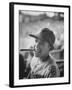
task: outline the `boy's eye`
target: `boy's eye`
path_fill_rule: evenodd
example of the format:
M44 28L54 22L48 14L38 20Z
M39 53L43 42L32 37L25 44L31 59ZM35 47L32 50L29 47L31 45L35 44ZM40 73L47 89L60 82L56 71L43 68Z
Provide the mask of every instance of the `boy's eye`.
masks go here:
M38 39L35 39L35 42L41 45L44 45L44 42Z
M35 39L35 42L38 42L38 39Z

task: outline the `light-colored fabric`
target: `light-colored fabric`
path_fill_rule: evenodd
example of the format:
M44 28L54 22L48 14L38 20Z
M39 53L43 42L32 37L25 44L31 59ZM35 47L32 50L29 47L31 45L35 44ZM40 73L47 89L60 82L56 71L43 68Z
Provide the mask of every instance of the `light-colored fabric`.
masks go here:
M45 78L52 77L59 77L60 75L60 73L57 65L55 61L50 58L49 58L44 62L40 62L42 61L38 58L34 57L33 58L30 64L31 68L31 73L30 74L31 76L29 77L35 78L36 78L36 75L38 79L38 75L40 78L40 76ZM35 77L33 77L33 76L34 76Z

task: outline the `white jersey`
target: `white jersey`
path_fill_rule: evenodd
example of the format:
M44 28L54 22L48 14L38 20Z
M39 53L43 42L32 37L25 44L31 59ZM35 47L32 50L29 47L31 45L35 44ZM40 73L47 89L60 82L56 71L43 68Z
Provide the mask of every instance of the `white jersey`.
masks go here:
M55 61L49 57L47 59L45 62L42 62L39 58L33 57L30 64L31 69L30 76L28 77L33 78L42 78L55 77L59 77L60 76L60 72L58 67Z

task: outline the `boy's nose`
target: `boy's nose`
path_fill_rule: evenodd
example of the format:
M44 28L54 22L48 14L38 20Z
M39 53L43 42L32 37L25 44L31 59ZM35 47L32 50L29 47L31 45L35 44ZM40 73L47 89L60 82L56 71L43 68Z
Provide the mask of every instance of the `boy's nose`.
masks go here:
M39 48L39 44L37 44L39 43L35 44L35 49L38 49Z
M36 43L36 47L38 48L39 47L39 43Z

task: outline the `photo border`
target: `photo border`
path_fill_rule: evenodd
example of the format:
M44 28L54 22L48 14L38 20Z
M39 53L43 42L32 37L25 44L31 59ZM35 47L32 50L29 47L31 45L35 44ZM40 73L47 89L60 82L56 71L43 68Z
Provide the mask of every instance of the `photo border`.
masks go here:
M12 87L23 87L36 86L41 86L54 85L59 85L66 84L70 84L70 6L68 5L60 5L46 4L39 4L35 3L37 4L33 3L26 3L14 2L10 2L9 5L9 86ZM27 85L22 85L14 86L14 5L26 5L39 6L43 6L47 7L45 6L49 7L47 6L52 7L57 7L68 8L69 10L69 14L68 12L69 16L68 19L69 17L68 21L69 19L69 48L68 46L69 50L68 53L69 51L69 77L67 78L69 78L68 82L57 83L53 83L49 84L50 83L46 84L41 84Z

